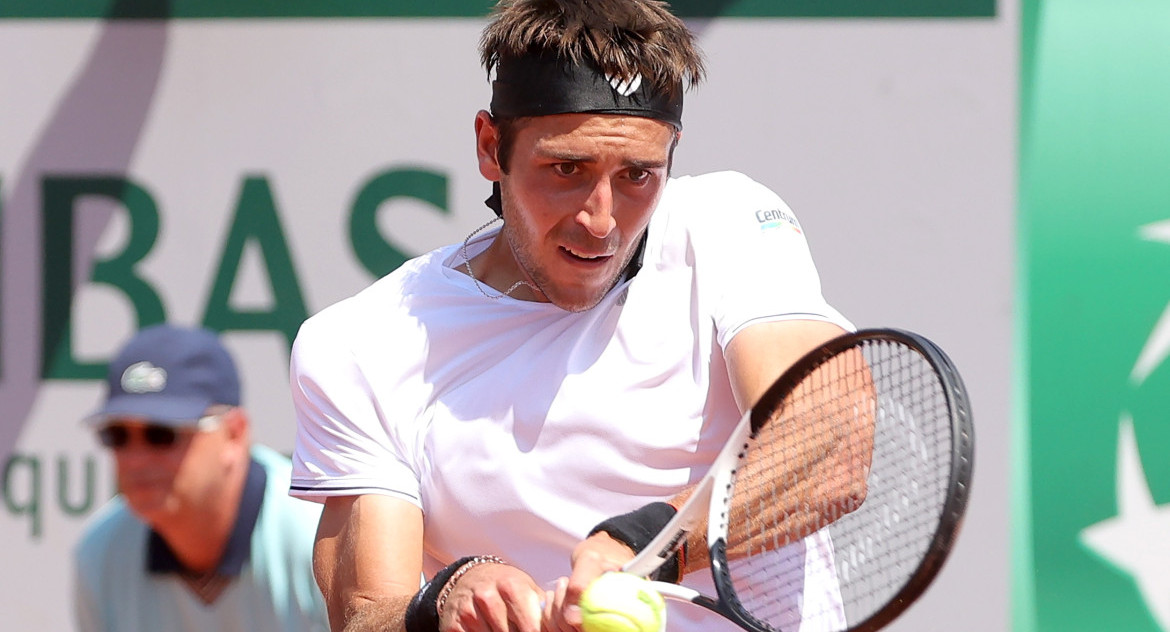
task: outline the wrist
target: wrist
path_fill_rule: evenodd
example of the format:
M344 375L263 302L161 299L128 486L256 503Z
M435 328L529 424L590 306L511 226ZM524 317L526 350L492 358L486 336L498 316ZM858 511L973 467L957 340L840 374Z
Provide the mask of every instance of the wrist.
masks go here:
M636 554L644 550L658 533L667 525L677 512L673 506L664 502L654 502L628 513L612 517L601 522L589 532L590 536L603 532L612 538L630 547ZM684 569L686 544L684 540L676 552L667 559L663 563L652 575L652 579L676 583L680 579Z
M492 555L482 555L469 558L464 558L466 561L460 565L447 580L438 595L435 607L437 618L441 619L444 607L450 595L460 578L474 567L484 564L507 564L502 558Z
M422 587L408 605L404 619L405 632L438 632L442 608L459 578L473 567L485 563L507 563L500 558L492 555L462 557L437 572L433 578Z

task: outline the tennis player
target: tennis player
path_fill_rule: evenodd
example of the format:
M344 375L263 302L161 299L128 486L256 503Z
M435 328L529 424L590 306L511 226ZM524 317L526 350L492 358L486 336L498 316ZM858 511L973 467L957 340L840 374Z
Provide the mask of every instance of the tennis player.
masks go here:
M702 477L737 420L773 379L807 350L852 326L826 301L798 219L776 194L738 172L670 178L671 157L681 135L684 91L704 76L702 57L685 25L655 0L513 0L500 3L481 37L481 55L493 85L490 108L475 115L476 153L481 174L494 185L487 203L497 216L461 241L416 258L363 291L320 312L303 324L294 345L291 379L298 424L291 494L325 503L315 547L315 567L334 630L493 631L576 630L580 622L577 597L592 578L625 562L672 514L681 494ZM791 602L797 625L802 607L819 611L840 606L827 537L815 533L785 552L796 575ZM729 623L696 607L670 612L672 631L731 630ZM682 577L682 582L710 582L707 572ZM691 569L676 559L670 580Z

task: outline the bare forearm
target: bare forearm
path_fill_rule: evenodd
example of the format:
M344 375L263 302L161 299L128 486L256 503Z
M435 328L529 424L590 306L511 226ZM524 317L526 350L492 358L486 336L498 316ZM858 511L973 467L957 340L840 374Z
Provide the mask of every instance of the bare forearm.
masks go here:
M418 588L421 570L422 538L422 513L415 505L388 496L366 495L328 498L323 511L314 549L314 573L329 610L331 630L335 632L387 631L404 632L403 620L407 605Z
M404 617L406 609L412 597L408 596L399 596L386 598L379 601L365 600L353 603L347 608L343 620L342 627L334 632L405 632Z
M873 443L876 396L867 363L861 353L849 353L832 358L804 380L806 385L792 393L759 430L745 461L739 465L729 524L734 526L727 538L729 560L748 553L752 548L781 546L807 536L855 510L864 501Z

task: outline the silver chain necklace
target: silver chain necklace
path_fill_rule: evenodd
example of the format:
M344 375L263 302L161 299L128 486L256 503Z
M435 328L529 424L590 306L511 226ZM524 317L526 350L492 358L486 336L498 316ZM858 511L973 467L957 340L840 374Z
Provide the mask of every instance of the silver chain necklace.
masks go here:
M468 253L468 245L473 236L479 233L501 219L500 217L495 217L470 233L463 242L462 247L462 255L466 272L482 295L487 298L493 300L498 300L508 296L520 286L526 286L538 293L540 291L530 284L523 280L519 280L502 293L494 295L488 293L474 274L472 270Z

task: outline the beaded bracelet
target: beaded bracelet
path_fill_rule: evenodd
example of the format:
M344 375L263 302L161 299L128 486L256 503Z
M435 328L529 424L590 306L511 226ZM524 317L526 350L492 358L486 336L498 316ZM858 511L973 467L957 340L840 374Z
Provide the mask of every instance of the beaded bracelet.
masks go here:
M507 563L495 556L468 556L459 559L440 570L416 594L407 607L404 618L404 626L407 632L439 632L439 614L456 580L473 566L486 562Z
M485 563L508 564L504 559L494 555L479 555L471 558L462 564L450 577L446 582L436 602L436 613L441 618L444 606L459 579L470 570L474 567Z

